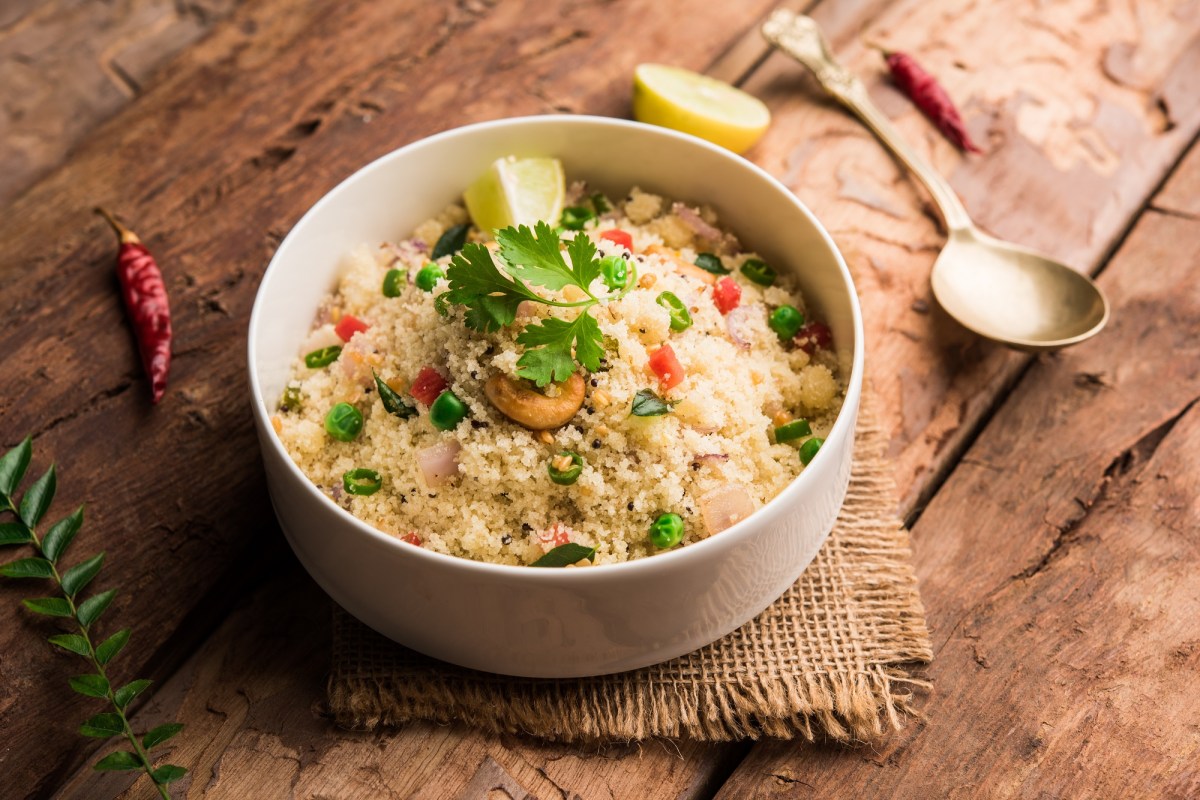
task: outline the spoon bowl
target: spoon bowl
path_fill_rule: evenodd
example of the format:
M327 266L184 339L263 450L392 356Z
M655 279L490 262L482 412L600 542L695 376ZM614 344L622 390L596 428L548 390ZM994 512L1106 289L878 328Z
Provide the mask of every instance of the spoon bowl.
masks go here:
M1080 342L1096 334L1107 322L1109 310L1105 297L1090 279L1062 264L1040 254L984 234L971 226L953 230L932 271L931 282L934 295L941 306L965 327L984 337L1026 351L1034 352L1054 350Z

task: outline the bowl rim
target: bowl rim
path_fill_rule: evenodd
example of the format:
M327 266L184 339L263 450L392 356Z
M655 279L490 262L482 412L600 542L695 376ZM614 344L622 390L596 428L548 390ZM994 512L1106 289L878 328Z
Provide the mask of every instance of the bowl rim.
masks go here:
M850 374L843 404L826 441L850 436L857 419L863 375L864 349L861 307L854 281L839 248L815 214L784 184L756 164L710 142L682 132L629 120L593 115L546 114L504 118L458 126L413 141L369 161L326 192L295 223L277 247L261 277L248 323L247 362L252 408L259 431L260 447L266 447L263 433L280 460L284 462L290 479L301 484L306 492L329 505L349 527L407 557L432 560L429 564L497 578L516 578L555 583L568 576L571 581L603 580L640 571L683 568L685 564L704 558L717 547L729 547L753 534L756 521L769 509L784 506L814 480L811 464L754 513L727 529L685 547L619 563L594 565L585 569L564 570L485 562L415 547L359 519L316 488L315 484L303 473L274 433L255 366L257 335L263 303L263 290L290 240L345 187L411 151L447 139L491 129L534 125L607 126L672 139L692 147L699 147L756 174L794 206L812 223L820 237L832 253L849 296L854 337ZM820 451L812 463L824 463Z

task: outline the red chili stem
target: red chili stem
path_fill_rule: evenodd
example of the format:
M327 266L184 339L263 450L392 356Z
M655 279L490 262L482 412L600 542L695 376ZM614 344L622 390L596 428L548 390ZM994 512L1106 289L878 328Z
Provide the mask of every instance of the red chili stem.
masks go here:
M982 152L970 138L959 112L950 96L937 80L920 66L910 55L900 52L885 53L885 58L894 82L927 117L949 141L961 150L978 153Z
M97 207L96 212L105 218L117 234L120 244L117 266L117 275L127 313L135 334L144 370L150 382L152 403L158 403L165 392L170 365L172 332L170 312L164 279L157 263L137 235L123 225L108 210Z

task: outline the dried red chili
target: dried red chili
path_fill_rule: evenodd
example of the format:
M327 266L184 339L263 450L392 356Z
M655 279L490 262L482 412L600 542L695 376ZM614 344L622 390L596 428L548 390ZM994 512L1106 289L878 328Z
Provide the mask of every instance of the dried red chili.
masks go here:
M105 218L118 235L120 246L118 257L117 273L125 306L137 340L143 366L150 383L152 403L158 403L165 392L170 364L172 331L167 294L162 274L154 258L136 235L120 223L106 209L96 208L96 212Z
M961 150L978 153L982 152L972 141L953 101L943 87L909 55L901 52L885 52L886 61L894 82L933 123L948 140Z

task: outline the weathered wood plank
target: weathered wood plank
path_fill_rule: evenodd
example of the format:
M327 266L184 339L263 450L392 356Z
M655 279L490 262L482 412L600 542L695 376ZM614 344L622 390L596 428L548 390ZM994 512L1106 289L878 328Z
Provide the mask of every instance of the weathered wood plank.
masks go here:
M234 7L238 0L201 0L197 2L172 2L168 0L122 0L116 3L10 0L0 9L0 137L5 145L0 151L0 206L56 165L96 124L125 106L158 67L196 40Z
M722 51L770 2L758 0L726 16L679 15L668 4L630 0L616 16L607 3L347 5L261 0L241 6L171 65L130 108L94 131L68 161L12 204L0 224L0 300L9 323L0 332L7 388L0 400L1 440L12 445L27 431L35 433L41 464L53 456L66 463L60 509L80 500L94 501L77 552L108 549L105 583L127 588L110 615L134 625L134 645L122 669L162 677L233 602L230 586L281 546L263 488L245 397L244 331L257 279L280 236L318 196L366 161L410 140L462 122L563 108L618 114L626 111L630 68L639 61L661 58L701 68L710 53ZM77 665L52 655L34 634L43 628L18 610L19 589L4 586L0 618L0 725L7 735L0 763L8 787L36 796L79 765L94 745L73 733L83 707L62 683ZM176 345L171 387L162 405L151 410L111 276L115 244L88 209L99 201L127 215L165 267L175 314Z
M915 556L937 655L927 674L936 688L923 708L924 720L870 752L760 744L732 775L719 797L746 798L859 795L884 798L1082 796L1191 797L1200 791L1200 701L1194 690L1200 652L1200 462L1194 457L1200 439L1200 292L1195 283L1193 254L1200 252L1200 221L1149 210L1100 279L1114 301L1112 329L1092 342L1037 362L960 463L913 529ZM1200 176L1200 150L1194 150L1179 179Z
M1071 0L1049 6L1036 0L989 4L906 0L891 4L867 23L857 38L835 35L839 58L867 81L873 95L913 146L949 177L978 222L993 233L1045 251L1092 272L1125 230L1128 220L1200 129L1200 94L1184 88L1200 67L1200 6L1163 0L1098 6L1091 0ZM1028 359L979 341L945 317L931 297L927 276L943 240L919 189L859 124L826 99L801 67L776 54L745 85L773 108L775 124L750 156L794 189L828 226L854 269L863 303L875 386L884 399L906 509L918 504ZM971 132L989 152L984 157L961 157L886 81L881 57L867 42L914 53L960 103Z

